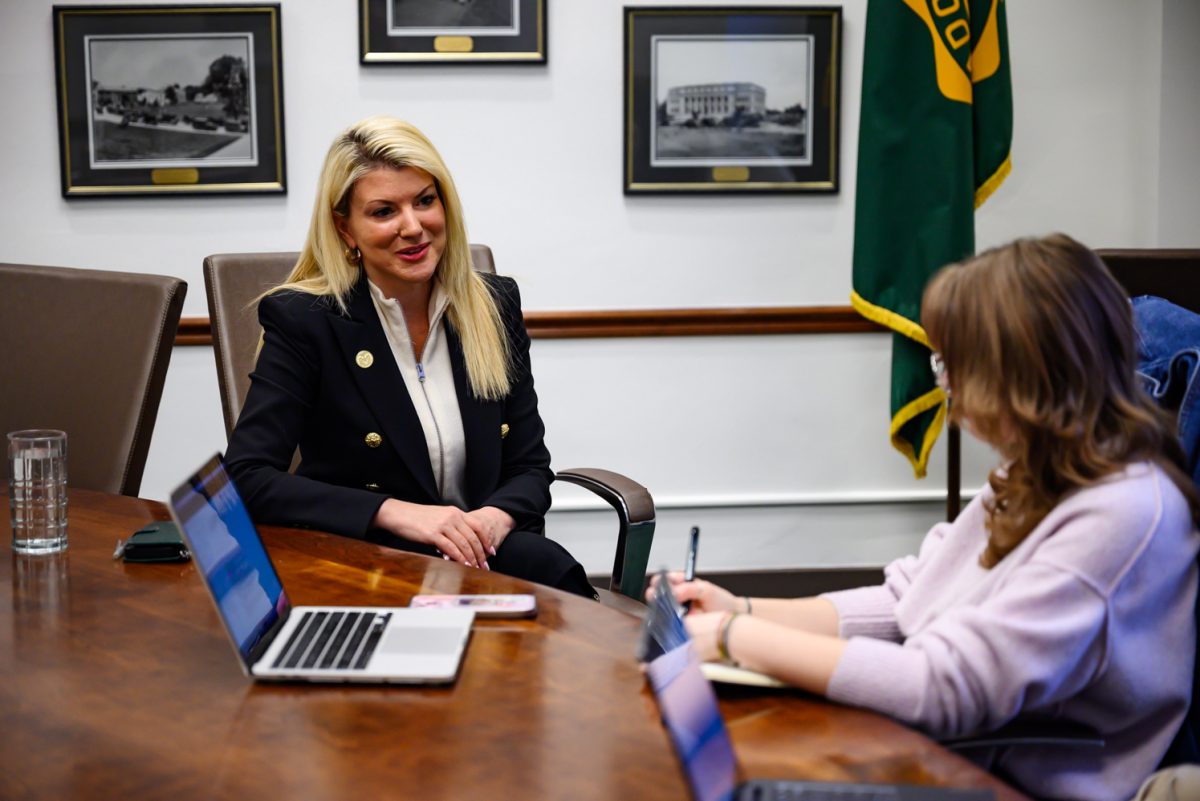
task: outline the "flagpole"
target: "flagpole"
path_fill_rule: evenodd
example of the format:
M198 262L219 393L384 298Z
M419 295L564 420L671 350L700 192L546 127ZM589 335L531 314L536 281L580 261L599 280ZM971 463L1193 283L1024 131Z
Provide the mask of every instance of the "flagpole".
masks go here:
M961 454L960 431L957 425L948 422L947 429L947 450L948 456L947 479L946 516L947 522L953 522L959 514L961 503Z

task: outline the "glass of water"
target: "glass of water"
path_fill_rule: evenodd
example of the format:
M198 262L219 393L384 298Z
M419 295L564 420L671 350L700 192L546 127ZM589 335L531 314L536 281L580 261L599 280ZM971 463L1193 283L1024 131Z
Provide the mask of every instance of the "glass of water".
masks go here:
M13 551L24 554L46 554L64 551L67 547L67 435L63 431L41 429L8 432L9 493Z

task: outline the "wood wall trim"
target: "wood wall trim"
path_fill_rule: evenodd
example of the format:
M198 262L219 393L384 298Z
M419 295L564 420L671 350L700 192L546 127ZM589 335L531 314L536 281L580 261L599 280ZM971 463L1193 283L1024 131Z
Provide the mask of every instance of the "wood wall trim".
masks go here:
M176 346L212 346L212 339L210 317L182 317L179 325L174 344Z
M533 311L525 313L525 322L531 338L613 338L636 337L855 333L884 332L884 328L862 317L851 306L813 306L809 307L763 307L696 309L661 309L594 311ZM210 320L206 317L182 317L175 342L177 346L212 345Z
M698 309L660 309L604 311L529 312L525 314L526 325L532 338L652 337L657 336L710 336L821 333L854 333L885 330L860 316L852 307L815 306L811 307L765 307Z

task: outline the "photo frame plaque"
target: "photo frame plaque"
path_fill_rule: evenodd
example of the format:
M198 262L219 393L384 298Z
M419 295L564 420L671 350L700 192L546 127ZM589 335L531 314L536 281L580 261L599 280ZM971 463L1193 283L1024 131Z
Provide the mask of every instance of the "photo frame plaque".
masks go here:
M53 6L62 193L67 198L137 195L286 192L279 4L225 5Z
M624 134L623 182L625 194L806 192L831 194L838 191L841 8L836 6L704 7L625 7Z
M360 0L359 9L360 62L367 65L414 63L484 64L488 63L547 64L546 0Z

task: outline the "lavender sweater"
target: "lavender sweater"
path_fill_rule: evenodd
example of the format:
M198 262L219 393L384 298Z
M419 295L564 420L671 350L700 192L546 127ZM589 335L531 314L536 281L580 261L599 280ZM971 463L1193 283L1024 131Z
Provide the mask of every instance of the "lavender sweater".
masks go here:
M1165 753L1188 705L1196 638L1193 613L1197 581L1196 556L1200 540L1182 495L1160 468L1144 462L1065 497L1015 550L989 571L977 565L986 540L984 499L992 495L989 487L968 506L953 524L940 523L927 534L918 555L899 559L886 568L884 585L825 594L838 610L841 636L850 639L827 688L830 699L876 709L942 737L998 728L1018 716L1040 716L1077 721L1097 729L1107 740L1104 748L1042 746L1006 749L991 767L1037 797L1100 800L1129 799Z

